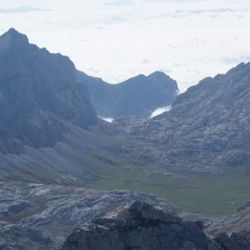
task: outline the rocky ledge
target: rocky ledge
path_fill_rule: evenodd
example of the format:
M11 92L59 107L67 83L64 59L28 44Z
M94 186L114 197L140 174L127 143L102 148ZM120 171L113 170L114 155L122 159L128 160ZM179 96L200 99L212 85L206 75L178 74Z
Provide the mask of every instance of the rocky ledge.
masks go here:
M119 211L113 212L109 216L93 221L93 222L75 230L67 239L63 245L62 250L95 250L99 249L106 250L170 250L189 250L202 249L213 250L222 249L219 244L212 240L204 233L202 223L196 222L185 222L181 219L172 213L169 213L158 208L141 201L136 201L131 205Z

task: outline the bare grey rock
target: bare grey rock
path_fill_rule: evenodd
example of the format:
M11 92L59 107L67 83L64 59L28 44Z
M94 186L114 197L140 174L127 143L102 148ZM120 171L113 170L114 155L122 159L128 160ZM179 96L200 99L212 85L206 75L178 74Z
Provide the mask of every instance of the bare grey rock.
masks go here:
M207 223L207 229L206 229L209 234L214 236L216 241L226 250L246 250L250 249L250 205L249 203L239 208L233 215L227 216L220 218L216 218Z
M51 146L62 139L64 133L68 132L67 123L71 123L82 128L87 128L91 125L96 123L97 119L95 112L90 102L87 89L84 84L78 80L74 64L66 57L59 54L51 54L45 49L39 49L36 45L29 44L28 39L25 35L18 33L15 29L11 29L0 37L0 144L0 152L7 154L11 153L18 154L24 154L26 145L35 148Z
M183 222L181 219L174 215L153 207L144 202L135 202L130 206L114 215L110 218L104 218L96 220L84 227L75 230L67 239L62 248L64 250L97 250L101 249L106 250L124 250L128 249L157 250L182 250L208 249L212 250L221 249L219 245L218 245L206 236L199 224L190 222Z
M35 229L34 228L22 227L18 225L6 225L0 224L0 249L3 250L29 250L27 249L40 250L53 249L52 240L49 235L45 233Z
M131 154L135 151L137 155L145 156L147 161L151 160L178 171L182 170L189 171L201 171L205 172L212 171L221 172L231 170L249 170L250 162L250 131L249 127L250 121L250 63L245 64L243 63L232 69L224 75L218 75L213 78L207 78L203 80L197 85L190 88L183 94L178 96L173 105L171 110L153 119L137 122L133 121L121 123L120 128L130 134L133 141L128 148L133 147Z
M223 233L216 237L216 242L221 245L224 250L246 250L250 249L250 237L249 233L245 232L241 232L239 233L233 233L232 235L228 236L227 234Z
M83 188L66 186L54 185L14 183L1 183L0 194L0 213L2 222L0 224L0 237L2 246L8 246L12 244L19 247L12 249L23 249L27 250L34 249L56 249L63 244L65 239L74 229L101 217L107 216L131 204L135 201L145 201L158 207L165 211L177 212L179 210L175 206L162 200L151 194L131 192L127 191L99 192ZM13 211L13 204L17 204L17 207L25 201L26 204L34 204L36 209L32 210L21 211L18 209ZM12 211L9 216L5 216L6 211Z
M203 223L196 220L203 220L197 215L193 216L185 213L173 205L150 194L127 191L101 192L78 187L68 186L15 182L0 183L0 249L29 250L59 249L67 238L67 249L80 249L87 241L91 244L107 244L107 248L114 243L115 250L125 246L140 247L145 243L142 249L165 249L163 244L168 244L174 249L224 249L233 250L235 246L248 246L249 232L248 218L250 213L248 207L241 208L237 214L231 217L210 220L206 219ZM98 237L98 241L92 242L93 237ZM10 215L6 217L6 211ZM220 246L227 247L229 248L220 248Z
M208 223L207 227L208 232L213 235L218 235L221 233L226 233L229 235L234 234L232 233L248 232L250 236L250 205L248 202L247 204L238 209L234 214L217 219L212 220Z

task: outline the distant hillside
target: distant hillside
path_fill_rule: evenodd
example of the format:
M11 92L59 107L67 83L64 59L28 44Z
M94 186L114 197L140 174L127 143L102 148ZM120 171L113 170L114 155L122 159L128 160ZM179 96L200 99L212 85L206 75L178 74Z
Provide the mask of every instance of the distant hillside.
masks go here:
M98 78L94 78L82 73L79 73L81 79L85 82L88 87L93 105L96 109L98 115L101 117L124 118L129 117L149 117L155 109L162 107L171 105L175 99L179 90L176 81L173 80L168 76L161 72L156 72L148 76L139 75L119 84L109 84Z

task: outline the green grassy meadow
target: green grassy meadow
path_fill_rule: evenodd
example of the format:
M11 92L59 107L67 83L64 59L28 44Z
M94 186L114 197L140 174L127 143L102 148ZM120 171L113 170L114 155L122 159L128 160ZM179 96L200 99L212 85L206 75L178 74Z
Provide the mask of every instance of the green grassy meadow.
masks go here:
M189 175L185 174L177 175L170 175L159 172L151 172L138 167L126 167L113 172L112 176L108 175L101 178L92 185L93 188L112 191L119 189L150 192L170 201L187 211L198 213L208 216L217 216L230 214L250 200L250 175L236 174L213 175L203 174Z

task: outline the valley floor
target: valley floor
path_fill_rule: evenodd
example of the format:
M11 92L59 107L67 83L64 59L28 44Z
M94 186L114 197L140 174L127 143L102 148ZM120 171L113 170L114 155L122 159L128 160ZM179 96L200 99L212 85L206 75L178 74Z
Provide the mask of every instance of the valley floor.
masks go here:
M216 175L208 174L194 174L192 175L183 173L179 174L169 173L163 170L155 171L149 169L145 170L139 167L126 167L115 170L111 176L103 177L93 184L90 185L91 188L110 191L119 189L126 190L149 192L153 193L176 204L179 207L189 212L202 214L208 216L214 216L227 215L233 213L241 206L250 200L250 175L244 174L238 174L232 173Z

